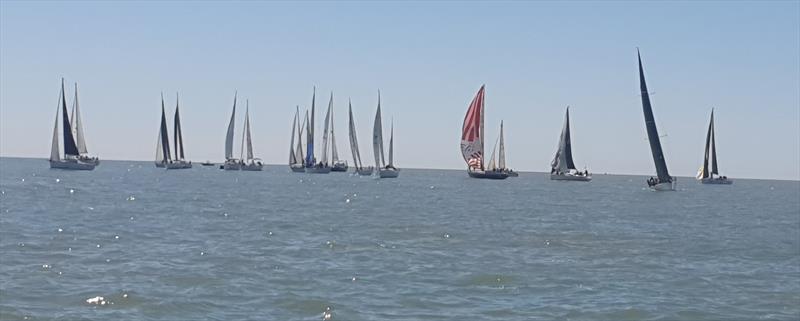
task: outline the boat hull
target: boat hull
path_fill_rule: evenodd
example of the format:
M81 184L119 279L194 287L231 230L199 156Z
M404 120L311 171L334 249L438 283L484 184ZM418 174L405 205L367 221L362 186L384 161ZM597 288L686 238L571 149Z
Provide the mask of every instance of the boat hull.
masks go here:
M468 173L469 177L473 178L486 179L505 179L509 177L508 173L499 171L469 171L468 169Z
M171 163L167 163L165 167L166 167L167 170L174 169L188 169L192 168L192 164L191 162L181 161L176 161Z
M244 164L241 166L241 170L244 171L262 171L263 168L263 164L257 163L253 163L255 164Z
M292 172L297 172L301 173L305 172L305 167L304 167L300 164L296 164L294 165L290 165L290 170L291 168Z
M155 166L158 168L165 168L165 163L161 162L155 162Z
M213 166L216 164L209 162L204 162L200 164L203 166Z
M675 191L676 189L676 181L674 180L671 182L667 182L661 183L651 186L649 186L650 189L656 191Z
M507 173L509 177L517 177L520 175L516 172L512 171L506 171L506 173Z
M378 174L380 178L397 178L399 175L400 170L398 169L380 169Z
M96 167L96 163L84 162L76 160L59 160L57 161L50 161L50 168L58 169L75 170L92 170Z
M339 161L341 162L334 163L330 170L333 172L347 172L348 168L348 167L347 163L343 162Z
M726 178L714 177L716 178L705 178L701 179L701 183L703 184L724 185L728 185L733 184L733 180Z
M591 181L592 177L590 176L573 175L569 174L551 174L550 177L551 180L575 181L580 181L587 182Z
M314 166L316 167L309 167L305 168L305 172L307 173L316 174L327 174L331 172L331 167L318 167Z
M373 174L374 170L374 169L370 167L368 168L356 169L356 173L361 176L369 176Z

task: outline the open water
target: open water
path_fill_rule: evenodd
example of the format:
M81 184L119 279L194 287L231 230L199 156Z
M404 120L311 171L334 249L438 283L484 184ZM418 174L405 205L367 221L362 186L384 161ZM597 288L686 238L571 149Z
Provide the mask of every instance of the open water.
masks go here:
M51 170L45 160L2 158L0 162L0 320L322 320L324 308L332 307L332 320L800 320L800 181L737 180L733 186L704 186L687 177L678 180L679 191L658 193L645 190L645 177L597 175L591 183L550 181L544 173L528 173L503 181L469 179L463 171L404 169L397 180L384 180L340 174L316 175L291 173L287 166L268 166L264 172L228 172L196 164L194 169L169 171L155 168L151 162L104 161L94 172Z

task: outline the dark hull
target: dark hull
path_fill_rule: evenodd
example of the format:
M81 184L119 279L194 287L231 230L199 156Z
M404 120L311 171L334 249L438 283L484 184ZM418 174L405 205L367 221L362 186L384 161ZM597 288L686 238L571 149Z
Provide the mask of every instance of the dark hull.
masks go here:
M491 171L487 172L483 171L468 171L468 173L469 177L473 178L488 179L505 179L509 177L509 175L505 172L499 172Z

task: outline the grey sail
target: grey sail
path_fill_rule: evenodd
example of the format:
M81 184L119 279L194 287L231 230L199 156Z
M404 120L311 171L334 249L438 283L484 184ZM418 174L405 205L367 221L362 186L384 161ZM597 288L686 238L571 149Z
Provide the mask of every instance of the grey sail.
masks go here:
M299 111L296 111L296 112L293 119L293 123L291 137L291 142L289 148L289 164L292 165L298 163L297 160L297 155L295 151L295 136L297 129L298 131L297 125L298 123Z
M573 159L572 151L571 146L571 132L569 118L569 106L567 109L565 118L564 141L564 156L566 164L567 169L576 169Z
M711 176L711 171L709 171L710 157L710 150L712 142L713 120L713 110L711 118L708 127L705 145L704 154L704 160L701 175L702 178L707 178Z
M296 164L303 164L305 159L303 153L302 133L307 125L308 121L308 113L306 110L306 116L301 126L300 121L299 116L296 124L300 125L299 128L298 126L297 141L295 154L296 156ZM298 109L299 112L299 106Z
M503 121L501 121L500 131L499 146L499 154L498 167L501 169L506 169L505 149L504 144L504 130Z
M393 167L393 121L392 119L390 130L390 136L388 154L389 154L388 159L388 164L386 165Z
M50 161L60 161L60 148L58 138L58 126L59 114L61 113L60 106L60 100L57 108L57 112L55 120L53 134L52 138L51 147Z
M161 101L162 105L162 113L160 129L159 137L160 139L160 145L162 149L162 157L163 157L162 161L167 162L171 160L170 148L169 143L169 137L166 118L165 111L163 96Z
M312 167L315 161L314 156L314 131L315 97L315 86L314 88L314 92L312 96L312 100L310 120L307 124L306 131L306 145L307 149L306 154L306 167ZM307 114L305 119L309 119L309 115Z
M246 103L246 112L245 123L244 127L245 127L246 155L246 160L250 160L254 159L252 143L251 132L250 128L249 111L249 99Z
M711 129L711 173L715 175L719 175L717 161L717 159L715 137L714 115L712 110L710 125Z
M381 114L380 103L380 91L378 97L378 105L374 122L373 127L373 152L376 164L376 168L382 168L384 163L385 163L384 158L383 150L382 131Z
M227 130L226 136L225 147L225 159L227 160L233 158L233 143L234 136L235 118L236 106L238 91L234 98L233 107L231 116Z
M321 161L324 165L328 163L328 151L329 137L330 115L332 107L333 101L333 95L331 92L331 96L325 118L324 123L323 133L322 152Z
M177 95L176 98L176 107L174 119L174 129L175 151L175 160L182 160L185 158L184 153L181 125L179 111L179 103Z
M72 131L72 127L70 123L66 102L64 86L64 82L62 78L61 102L62 112L62 127L64 146L64 155L78 156L80 154L77 147Z
M672 182L672 178L669 174L657 129L645 80L640 54L637 49L641 96L644 116L651 151L655 165L658 178L660 182Z
M551 168L560 172L564 173L569 171L570 167L568 166L569 162L567 160L567 150L572 148L569 143L569 107L567 107L567 113L566 111L565 121L560 135L558 147L556 153L552 162L551 163ZM571 157L571 150L569 154ZM574 163L573 166L574 169Z
M351 104L349 101L349 135L350 147L354 161L354 166L355 164L357 170L361 169L363 165L362 164L358 145L356 128L355 127Z
M77 147L80 154L86 154L88 153L86 145L84 133L80 114L78 97L78 93L77 82L75 85L75 93L73 111L72 123L76 141Z
M331 112L330 125L330 130L332 157L332 164L336 164L339 160L336 143L334 129L334 119L332 107L332 101L331 104L331 109L330 114Z

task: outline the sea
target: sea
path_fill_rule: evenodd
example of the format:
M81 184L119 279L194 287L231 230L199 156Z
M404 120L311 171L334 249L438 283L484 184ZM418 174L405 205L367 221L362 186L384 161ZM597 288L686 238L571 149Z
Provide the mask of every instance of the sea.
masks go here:
M701 185L691 178L679 178L677 192L650 192L643 176L595 175L591 183L551 181L546 173L526 173L501 181L470 179L463 170L402 169L398 179L378 179L345 173L317 174L292 173L287 166L267 166L263 172L224 171L195 163L191 170L156 169L152 162L105 161L94 171L50 170L45 159L1 158L0 163L0 320L603 320L800 320L800 182L740 179L730 186Z

